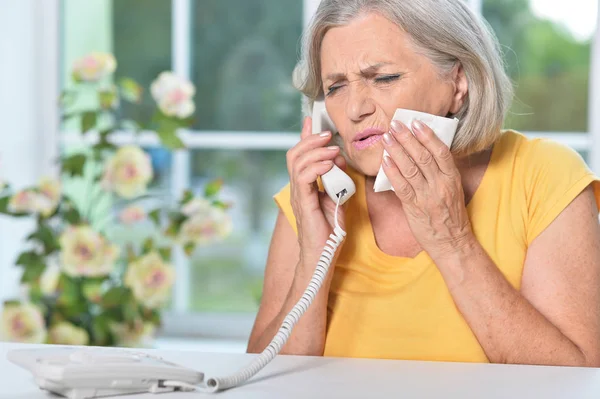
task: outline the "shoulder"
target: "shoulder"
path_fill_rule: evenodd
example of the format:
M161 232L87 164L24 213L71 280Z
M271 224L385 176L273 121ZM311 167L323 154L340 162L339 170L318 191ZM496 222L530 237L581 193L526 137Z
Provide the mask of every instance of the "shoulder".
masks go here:
M496 143L498 162L506 172L505 177L510 179L512 190L513 207L521 203L521 210L527 222L527 237L529 244L536 237L589 185L593 185L596 200L600 205L600 189L597 178L590 169L581 155L570 147L551 139L543 138L530 138L521 133L511 130L506 130ZM516 201L519 197L523 201Z
M493 149L499 152L501 157L508 158L513 158L514 162L518 163L524 166L549 166L561 162L567 162L567 166L588 169L583 157L576 151L570 147L552 139L539 137L533 138L525 136L523 133L513 130L504 130L495 145L497 148Z

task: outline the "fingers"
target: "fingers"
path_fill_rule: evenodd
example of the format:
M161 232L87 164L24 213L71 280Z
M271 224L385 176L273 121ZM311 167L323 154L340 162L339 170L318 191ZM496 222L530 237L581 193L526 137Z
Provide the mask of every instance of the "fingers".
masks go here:
M423 123L419 121L413 121L412 128L415 137L419 142L432 156L439 170L445 175L454 176L458 173L453 157L448 146L441 141L433 131L433 130Z
M329 147L313 149L303 154L296 159L295 165L292 166L295 175L299 174L305 169L310 166L314 164L320 163L324 161L333 161L339 154L340 149L336 146L329 146Z
M345 158L341 155L339 155L334 159L334 163L342 170L345 171L347 166L347 162Z
M391 124L391 130L394 137L408 156L412 159L413 163L418 169L428 182L432 182L439 173L439 168L433 156L427 148L414 136L412 131L405 125L399 121L395 120Z
M301 133L301 140L302 140L308 137L312 134L312 118L310 117L305 117L303 123L303 125Z
M404 203L411 203L415 201L416 197L415 191L412 186L402 174L397 166L389 156L385 155L383 161L384 171L394 190L399 199Z
M333 168L333 161L329 160L325 160L323 161L311 164L299 172L295 180L296 185L298 186L300 190L305 191L302 187L307 188L315 182L316 182L318 177L326 173ZM310 189L307 191L311 191Z
M417 165L415 163L407 154L400 143L396 140L394 135L388 132L384 134L383 140L386 149L395 166L404 179L413 186L414 189L418 189L428 184L427 181Z
M305 124L301 137L304 136L298 143L287 152L286 157L288 172L292 177L293 173L293 168L300 156L316 148L323 147L328 144L331 139L331 132L325 132L313 135L311 134L306 135L306 132L310 133L310 126L306 128L307 121Z

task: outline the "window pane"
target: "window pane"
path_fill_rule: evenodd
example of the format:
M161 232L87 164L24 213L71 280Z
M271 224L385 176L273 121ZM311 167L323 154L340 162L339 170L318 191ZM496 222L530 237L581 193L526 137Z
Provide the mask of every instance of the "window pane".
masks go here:
M62 0L61 80L63 89L71 85L71 72L74 61L93 51L113 53L117 61L117 69L114 76L116 82L123 77L129 77L140 83L145 90L142 103L138 105L133 105L121 100L119 110L124 118L132 118L138 121L148 120L155 106L149 92L149 86L160 72L171 68L171 2L167 0L121 0L117 1L95 0ZM169 190L171 153L162 149L147 149L151 156L155 174L150 186L151 190ZM84 96L77 97L78 107L97 107L96 96ZM64 127L65 131L77 130L80 122L78 118L72 118Z
M545 0L513 0L507 1L485 0L483 4L483 15L493 28L502 44L511 77L516 85L516 96L506 126L524 131L588 131L588 87L590 64L590 45L592 36L595 29L597 0L575 0L568 2L552 2Z
M221 177L225 181L221 196L224 201L234 203L229 211L233 221L233 231L230 237L217 245L198 248L191 261L191 291L190 308L195 311L224 311L241 312L257 310L262 290L262 279L270 240L278 210L271 197L288 182L288 177L284 151L271 151L197 150L192 152L192 189L196 192L202 192L204 185L214 178Z
M298 44L302 28L303 0L202 0L193 2L194 8L192 17L193 35L193 61L192 78L197 87L198 98L195 128L204 130L283 131L298 130L298 118L300 107L300 96L291 86L291 76L297 57Z

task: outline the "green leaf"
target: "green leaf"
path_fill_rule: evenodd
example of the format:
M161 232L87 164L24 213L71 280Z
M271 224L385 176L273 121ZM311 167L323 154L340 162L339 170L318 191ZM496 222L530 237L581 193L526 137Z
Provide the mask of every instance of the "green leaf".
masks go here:
M48 255L60 249L60 246L56 237L52 229L45 223L40 223L38 230L28 236L26 240L37 241L44 247L44 254Z
M27 251L20 254L15 263L22 266L27 266L33 264L44 264L44 260L43 256L40 255L33 251Z
M82 285L82 292L85 297L91 302L96 303L100 302L102 298L101 293L104 279L95 279L93 280L85 280Z
M145 254L149 253L149 252L153 251L155 245L154 244L154 240L150 237L149 237L145 239L142 245L142 253Z
M161 131L157 132L163 146L167 148L173 150L182 149L186 148L183 142L174 132Z
M167 247L162 247L164 248L159 248L158 251L160 255L163 259L164 261L169 262L171 259L172 252L171 248Z
M124 320L128 323L132 324L136 321L141 318L139 307L133 296L130 296L129 300L126 301L122 306Z
M7 300L3 302L4 307L18 306L22 303L20 301L16 300Z
M91 336L93 345L100 346L104 346L109 344L111 336L110 331L110 319L107 315L103 313L93 318L91 325Z
M184 205L191 201L194 197L194 193L190 190L185 190L182 197L181 202L180 200L180 205Z
M79 286L76 280L69 276L65 274L60 274L59 280L58 289L60 293L58 297L57 302L62 305L66 309L75 306L81 300Z
M153 222L157 227L160 227L160 215L161 211L160 209L156 209L148 213L148 216Z
M204 195L209 198L213 197L218 194L221 189L223 185L223 180L221 179L216 179L210 182L205 186Z
M10 201L10 196L6 196L4 197L0 197L0 213L4 214L8 214L8 205Z
M144 321L149 322L155 325L160 325L161 323L161 318L160 313L158 310L154 309L144 309L142 313L142 317Z
M118 94L116 90L112 90L108 90L98 91L98 97L101 108L108 110L116 107L118 103Z
M226 203L219 200L213 200L211 204L215 207L218 208L225 210L229 209L233 206L232 205L231 203Z
M25 284L34 282L38 280L43 273L45 269L45 263L31 263L24 266L24 271L21 277L21 283Z
M187 256L191 256L193 253L196 247L197 246L193 243L186 243L183 248Z
M77 93L76 91L64 90L59 97L59 103L61 107L68 107L74 104L77 97Z
M67 174L72 177L79 176L83 176L85 163L86 163L86 156L83 154L75 154L61 159L62 168L62 172Z
M106 292L103 296L101 302L102 306L108 308L117 307L123 304L130 297L131 293L128 287L113 287Z
M119 82L119 87L122 95L124 99L128 101L133 103L137 103L141 102L143 92L143 88L134 80L130 78L122 78Z
M168 227L165 232L166 236L174 237L178 235L182 224L188 218L184 214L177 212L173 212L169 214L170 222Z
M97 113L94 111L87 111L83 113L81 120L81 133L84 133L95 127L97 123Z

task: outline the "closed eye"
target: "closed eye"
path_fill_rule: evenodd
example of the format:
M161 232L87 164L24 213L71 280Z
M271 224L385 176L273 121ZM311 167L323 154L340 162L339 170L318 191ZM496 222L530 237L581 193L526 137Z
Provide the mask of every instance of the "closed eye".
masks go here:
M329 86L326 94L327 96L332 94L337 90L343 87L345 85L341 84L335 84L330 86Z
M380 76L374 79L376 83L389 83L396 80L400 78L401 76L400 74L396 74L394 75L390 75Z

